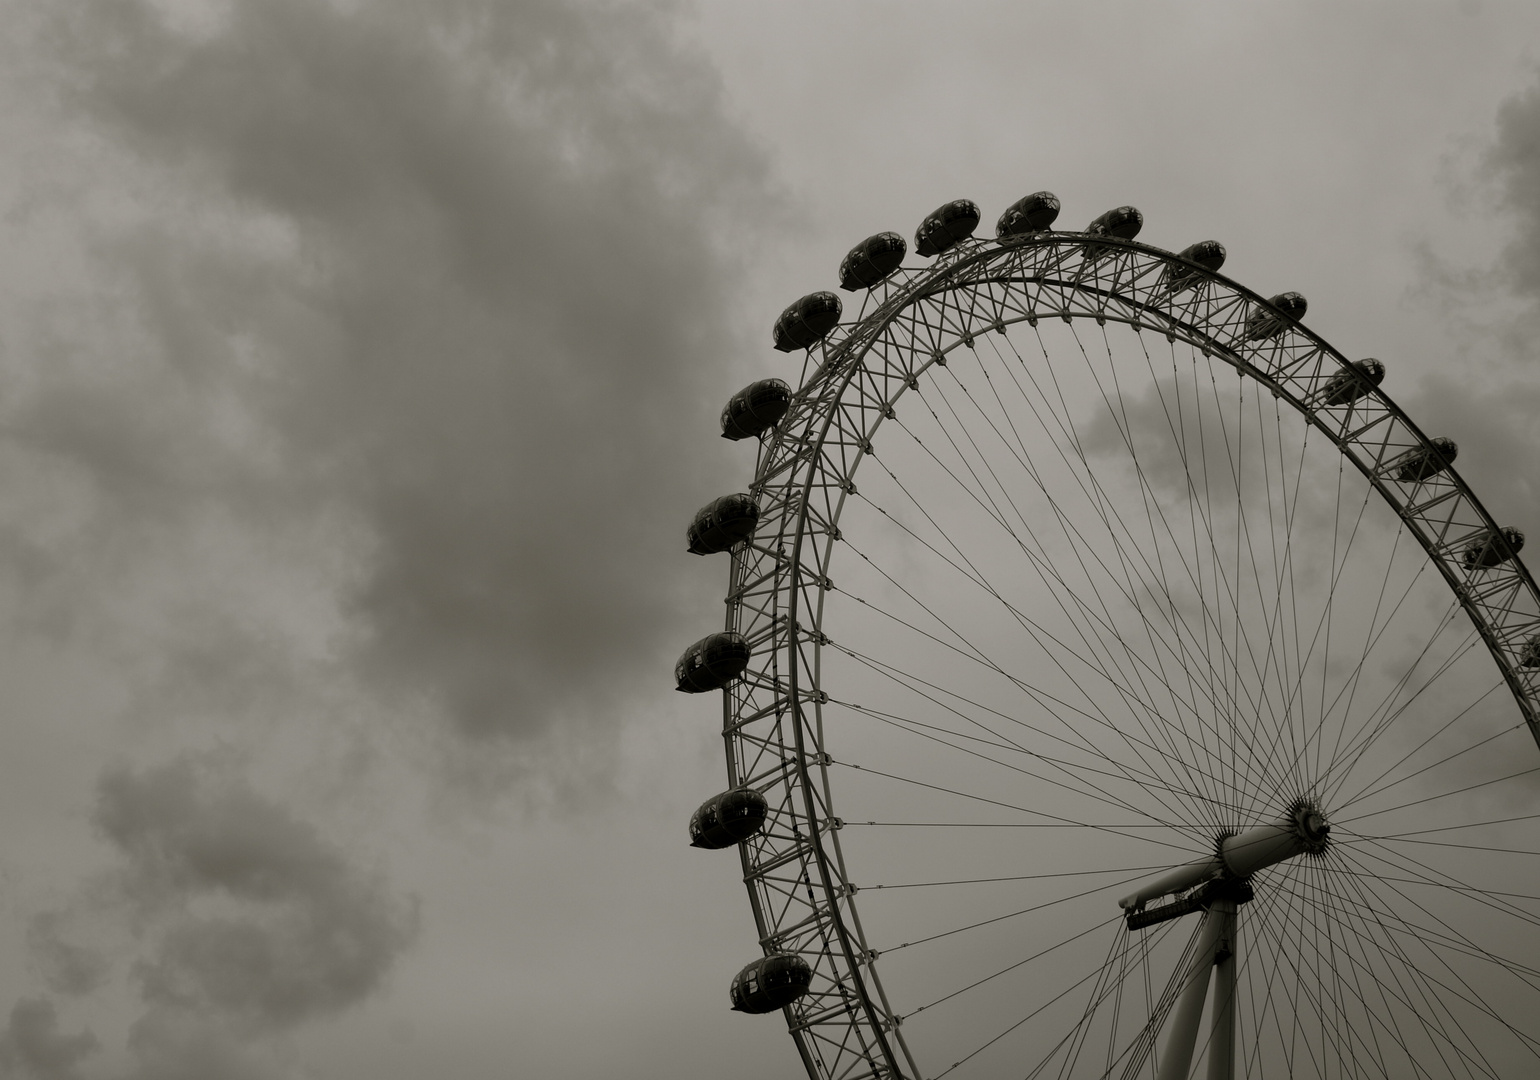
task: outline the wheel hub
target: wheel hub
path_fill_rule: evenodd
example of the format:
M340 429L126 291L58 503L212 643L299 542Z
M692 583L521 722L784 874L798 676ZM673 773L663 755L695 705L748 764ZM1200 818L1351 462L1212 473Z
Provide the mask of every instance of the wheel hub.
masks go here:
M1249 878L1263 869L1302 855L1318 857L1328 849L1331 827L1325 814L1313 800L1303 797L1296 799L1278 819L1235 834L1221 835L1216 841L1214 853L1146 880L1132 893L1118 901L1127 914L1130 928L1145 926L1197 910L1205 910L1219 898L1244 903L1253 898ZM1155 911L1144 911L1149 901L1184 892L1188 895Z

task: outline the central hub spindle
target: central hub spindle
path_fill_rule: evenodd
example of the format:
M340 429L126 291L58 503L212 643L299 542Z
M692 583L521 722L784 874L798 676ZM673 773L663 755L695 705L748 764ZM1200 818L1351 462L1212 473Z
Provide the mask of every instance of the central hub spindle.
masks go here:
M1165 1052L1160 1061L1157 1080L1188 1080L1201 1017L1211 980L1216 988L1209 1041L1208 1080L1234 1080L1238 908L1252 899L1251 875L1299 855L1323 855L1329 844L1330 824L1313 801L1301 797L1277 820L1234 835L1218 837L1213 855L1177 867L1145 882L1118 903L1126 912L1130 931L1197 911L1203 912L1189 964L1172 977L1177 996ZM1146 902L1177 893L1187 894L1175 901L1145 912Z
M1301 799L1276 821L1219 839L1213 855L1180 866L1142 883L1134 892L1119 900L1119 906L1131 913L1141 911L1149 901L1190 890L1209 882L1226 880L1241 882L1263 869L1303 854L1319 855L1325 851L1329 842L1330 826L1322 812L1309 800Z

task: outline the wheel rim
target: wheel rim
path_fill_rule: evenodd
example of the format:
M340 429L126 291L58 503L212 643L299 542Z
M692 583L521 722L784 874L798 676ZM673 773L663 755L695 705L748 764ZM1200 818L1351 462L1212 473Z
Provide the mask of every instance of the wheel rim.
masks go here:
M1323 859L1272 874L1277 880L1253 912L1243 909L1239 937L1255 936L1255 964L1243 978L1239 1012L1253 1011L1236 1053L1249 1072L1328 1076L1391 1072L1402 1063L1431 1075L1501 1075L1509 1058L1493 1055L1458 1033L1464 1010L1493 1012L1509 1057L1534 1053L1536 1022L1518 1020L1472 991L1478 1005L1458 1004L1467 974L1449 965L1450 954L1479 949L1460 925L1426 958L1412 957L1407 927L1435 927L1444 915L1419 897L1400 897L1396 890L1418 892L1435 873L1444 888L1467 888L1507 924L1528 926L1534 904L1491 881L1457 884L1448 869L1455 864L1405 855L1405 843L1445 843L1424 829L1442 826L1422 819L1417 803L1396 810L1393 792L1423 794L1415 778L1432 772L1454 799L1455 758L1486 764L1484 746L1434 740L1418 748L1424 705L1450 686L1469 696L1468 682L1489 687L1473 708L1485 717L1498 699L1513 731L1489 742L1509 753L1524 738L1523 752L1533 755L1536 735L1535 670L1522 665L1540 610L1533 581L1516 557L1493 567L1466 566L1467 548L1498 527L1451 468L1417 482L1397 479L1397 463L1432 443L1378 390L1331 405L1347 361L1304 328L1284 319L1276 336L1247 336L1248 319L1271 310L1261 297L1169 254L1128 241L1099 240L1095 256L1088 256L1083 235L1055 233L999 242L961 244L925 270L903 271L869 297L855 322L843 326L811 356L792 408L774 438L762 445L753 488L763 515L755 542L734 554L727 628L742 633L756 651L746 676L726 694L724 720L730 783L757 787L771 800L771 827L741 848L745 879L765 950L796 952L809 962L815 973L813 990L786 1013L811 1077L995 1075L1002 1060L1026 1074L1036 1065L1055 1075L1145 1075L1172 995L1150 991L1127 1015L1146 1013L1138 1024L1121 1015L1130 978L1165 977L1180 968L1186 930L1120 930L1115 907L1078 929L1045 916L1020 921L1032 925L1016 955L1001 958L1000 968L1026 957L1019 966L1069 984L1055 1001L990 1043L988 1023L1032 1011L1037 999L1023 989L1003 990L987 1005L973 986L950 995L982 969L960 962L929 965L935 993L918 993L928 978L905 972L890 989L878 971L904 966L878 957L922 942L892 941L884 937L903 925L869 903L876 886L913 888L919 881L872 882L867 873L881 873L884 842L868 842L846 854L842 816L854 823L864 808L895 805L884 783L929 807L938 798L1013 814L1030 811L1033 821L1058 816L1066 832L1094 835L1095 858L1108 860L1125 838L1118 832L1070 825L1144 825L1146 839L1199 851L1221 834L1254 824L1244 818L1287 808L1272 804L1309 795L1343 803L1341 844ZM1367 615L1366 631L1338 602L1355 540L1347 539L1339 567L1336 549L1343 543L1340 487L1324 608L1342 636L1348 626L1368 644L1352 676L1333 675L1329 662L1335 657L1323 648L1322 676L1309 676L1314 649L1296 645L1294 669L1289 669L1289 645L1275 648L1279 626L1308 629L1309 617L1288 614L1281 599L1270 610L1265 595L1252 613L1239 600L1228 623L1221 603L1211 615L1226 576L1218 553L1211 560L1212 596L1203 594L1203 560L1196 557L1197 622L1208 639L1211 618L1219 649L1184 646L1180 615L1169 620L1176 643L1163 652L1153 635L1147 650L1127 648L1127 666L1169 675L1189 662L1206 661L1211 670L1195 680L1187 710L1174 688L1164 715L1115 665L1102 665L1106 683L1147 714L1131 753L1102 753L1116 790L1106 804L1127 810L1121 822L1091 820L1084 813L1087 788L1056 787L1045 773L1072 775L1096 760L1092 752L1073 759L1043 754L1044 747L1069 738L1039 731L1025 747L994 744L985 755L1022 754L1017 763L1035 757L1035 771L1016 768L1011 797L998 797L1008 788L988 786L968 791L938 781L936 774L879 768L881 755L869 753L875 728L900 732L901 739L951 740L928 764L978 751L992 736L983 737L977 720L997 715L1003 724L1023 706L970 699L960 710L955 685L948 686L924 668L928 655L899 649L887 660L854 646L834 625L855 615L873 621L899 614L882 608L876 593L904 594L907 576L888 563L890 552L868 547L874 524L902 531L913 548L944 554L944 527L926 533L924 505L904 487L902 466L890 470L885 445L909 441L907 457L923 466L948 461L946 449L924 449L927 438L945 432L950 408L956 462L969 462L967 407L980 442L1010 443L999 420L1013 413L997 392L998 410L955 389L966 386L963 368L977 366L982 373L997 359L1003 370L1040 362L1040 373L1053 374L1053 351L1085 354L1086 364L1094 368L1077 326L1095 346L1110 332L1140 343L1130 356L1169 346L1179 402L1185 392L1179 355L1190 360L1194 393L1206 377L1215 382L1216 419L1224 416L1230 390L1219 391L1215 373L1238 373L1234 381L1240 410L1255 408L1262 421L1278 410L1280 433L1276 444L1280 460L1288 444L1282 434L1282 415L1304 433L1293 483L1294 511L1316 490L1305 481L1308 447L1312 476L1335 462L1339 478L1351 464L1361 478L1352 491L1395 527L1394 547L1377 561L1362 561L1351 569L1384 565L1382 593L1401 569L1440 584L1443 610L1422 648L1422 663L1412 662L1399 697L1391 674L1388 703L1380 710L1354 713L1353 704L1377 644L1399 623L1400 607L1382 619L1382 604ZM1077 893L1092 903L1146 869L1136 858L1064 870L1057 881L1088 880L1067 875L1104 873L1088 889L1060 889L1047 908L1075 907ZM1145 629L1153 625L1137 606L1099 597L1081 613L1080 626L1088 652L1117 637L1116 629L1133 610ZM1102 515L1111 536L1110 546L1067 529L1065 538L1081 540L1090 558L1068 574L1095 584L1087 565L1107 568L1116 582L1115 561L1135 554L1119 542L1117 514ZM1067 708L1077 680L1066 671L1042 686L1040 676L1015 676L1015 685L1037 709ZM1269 648L1249 697L1241 637L1255 616L1274 622ZM1233 585L1245 578L1244 556L1257 554L1247 530L1246 499L1254 497L1243 463L1234 481L1237 573ZM968 1029L951 1042L928 1033L921 1036L921 1016L965 995L971 1022L947 1025L954 1030ZM886 709L854 700L851 688L905 683L911 707ZM926 648L955 667L981 664L968 633L943 643L933 632ZM1320 944L1294 958L1285 947L1291 936L1317 934L1327 921L1326 947L1337 951L1345 975L1334 978ZM1376 810L1375 825L1396 819L1420 836L1367 841L1352 823ZM1106 956L1086 973L1071 969L1061 978L1059 958L1090 938ZM1101 1003L1067 1026L1066 1043L1041 1043L1062 1010L1055 1002ZM886 420L896 421L904 394L918 391L920 421L928 413L936 424L882 430ZM1472 781L1507 798L1523 790L1528 759L1513 767L1511 782L1486 773ZM1290 511L1283 557L1270 554L1272 576L1280 577L1305 544ZM1135 425L1114 428L1130 447L1135 492L1155 488L1133 449ZM1539 980L1521 960L1496 966L1519 984L1515 993L1533 995ZM1504 825L1448 835L1459 837L1462 858L1479 844L1505 836ZM1084 412L1059 392L1065 425L1059 450L1082 442L1073 418ZM1052 423L1041 422L1041 446L1031 446L1016 432L1021 453L1015 467L1029 475L1033 449L1051 449ZM1085 492L1086 505L1113 504L1101 475L1078 454L1092 485ZM854 475L865 457L874 457L878 499L860 491ZM1146 568L1178 544L1163 544L1155 513L1144 510L1155 535L1146 554ZM1009 486L976 471L955 492L986 493ZM1418 673L1427 661L1454 647L1460 654L1431 680ZM1036 553L1048 569L1074 552L1037 542ZM936 617L931 630L950 626L933 602L913 596L914 609ZM1173 614L1190 596L1176 596L1169 575L1149 573L1161 579ZM1178 292L1163 286L1173 266L1193 276ZM1194 510L1205 522L1207 545L1216 548L1225 528ZM1474 796L1464 799L1462 827L1483 819ZM1077 601L1064 573L1068 610L1061 627L1075 627ZM1283 722L1262 725L1260 705L1282 706ZM1421 1042L1407 1033L1418 1018L1437 1028ZM1417 963L1436 960L1450 969L1441 975L1417 974ZM1042 345L1042 360L1016 347L1017 328L1022 338ZM1317 694L1318 737L1309 736L1312 711L1301 703ZM921 845L938 866L951 842ZM854 576L834 584L835 551ZM1015 537L1021 563L1032 563L1033 544ZM1164 407L1159 374L1152 363L1147 380ZM967 371L981 395L1000 386ZM1173 427L1173 446L1188 435L1186 418ZM926 635L918 620L896 619L912 634ZM1276 662L1276 701L1270 698L1267 670ZM1001 451L979 449L977 461L1001 460ZM1119 384L1113 399L1126 412L1130 398ZM1037 832L1036 828L1003 829L1004 821L982 822L997 831ZM995 663L993 677L1013 678L1007 664ZM1281 505L1289 505L1289 476L1281 479ZM1249 701L1258 715L1247 721L1237 706ZM1117 375L1118 358L1106 347L1109 374ZM1291 990L1287 1003L1269 992L1275 985ZM1256 445L1266 452L1266 426L1259 424ZM1187 482L1195 475L1186 455L1179 455ZM964 834L954 805L951 836ZM1073 453L1058 481L1076 473ZM852 876L869 890L861 899L852 888ZM1011 981L1004 974L985 979L1000 988ZM875 917L871 936L863 925L862 912ZM1274 983L1258 982L1259 969L1273 972ZM1011 861L997 849L982 861ZM1366 510L1360 508L1351 532L1356 536ZM979 906L949 900L950 911ZM983 740L958 747L959 734ZM923 716L912 715L914 702L925 701ZM1445 756L1423 771L1407 776L1440 754ZM1145 570L1137 567L1126 578L1144 580ZM942 832L940 821L915 826ZM869 834L897 826L862 826ZM1244 433L1237 433L1236 449L1247 447ZM1297 604L1300 593L1291 581L1289 596ZM1013 605L1004 597L994 617ZM1031 876L1003 870L998 878ZM1526 863L1528 856L1516 852L1506 857ZM986 499L977 515L991 518ZM1025 631L1019 610L1009 616ZM1274 759L1293 762L1280 772ZM1403 750L1412 751L1405 762L1395 761ZM889 866L902 867L903 859L892 856ZM1194 417L1205 416L1197 397ZM1236 647L1224 647L1227 629ZM1384 776L1374 777L1379 766L1390 766Z

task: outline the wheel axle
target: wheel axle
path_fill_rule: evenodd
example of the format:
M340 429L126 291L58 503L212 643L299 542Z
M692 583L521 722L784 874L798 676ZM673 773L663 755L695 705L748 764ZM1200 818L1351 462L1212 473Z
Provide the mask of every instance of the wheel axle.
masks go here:
M1117 902L1131 916L1143 912L1148 901L1209 885L1244 881L1261 870L1300 855L1320 855L1328 848L1330 825L1321 810L1310 800L1301 797L1278 820L1240 833L1218 838L1213 855L1184 864L1144 882L1132 893ZM1194 901L1196 896L1189 896L1152 914L1161 915L1154 922L1208 907L1217 897ZM1182 911L1166 911L1181 905Z

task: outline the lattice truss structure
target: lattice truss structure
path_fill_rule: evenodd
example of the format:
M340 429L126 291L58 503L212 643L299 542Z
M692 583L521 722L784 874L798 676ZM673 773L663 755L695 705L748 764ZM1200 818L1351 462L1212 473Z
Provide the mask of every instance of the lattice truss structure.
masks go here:
M1421 477L1406 465L1431 452L1432 442L1382 392L1363 382L1342 355L1254 292L1141 243L1054 232L959 244L926 268L901 270L871 292L860 318L844 323L809 354L787 417L762 441L751 491L762 509L757 534L733 552L725 627L742 635L754 650L747 672L724 691L724 731L731 784L763 791L771 806L767 827L740 847L742 866L764 952L799 954L813 969L812 989L788 1009L790 1026L810 1076L838 1080L922 1076L877 975L879 963L864 934L839 842L842 823L833 796L823 722L829 699L820 682L823 653L832 645L822 623L827 591L840 587L832 560L841 540L840 519L872 442L904 398L956 354L1015 324L1054 320L1126 324L1138 333L1184 343L1225 364L1299 413L1358 470L1422 545L1484 641L1530 728L1540 743L1540 671L1526 650L1540 632L1540 595L1518 558L1486 566L1480 552L1501 540L1498 526L1451 467Z

